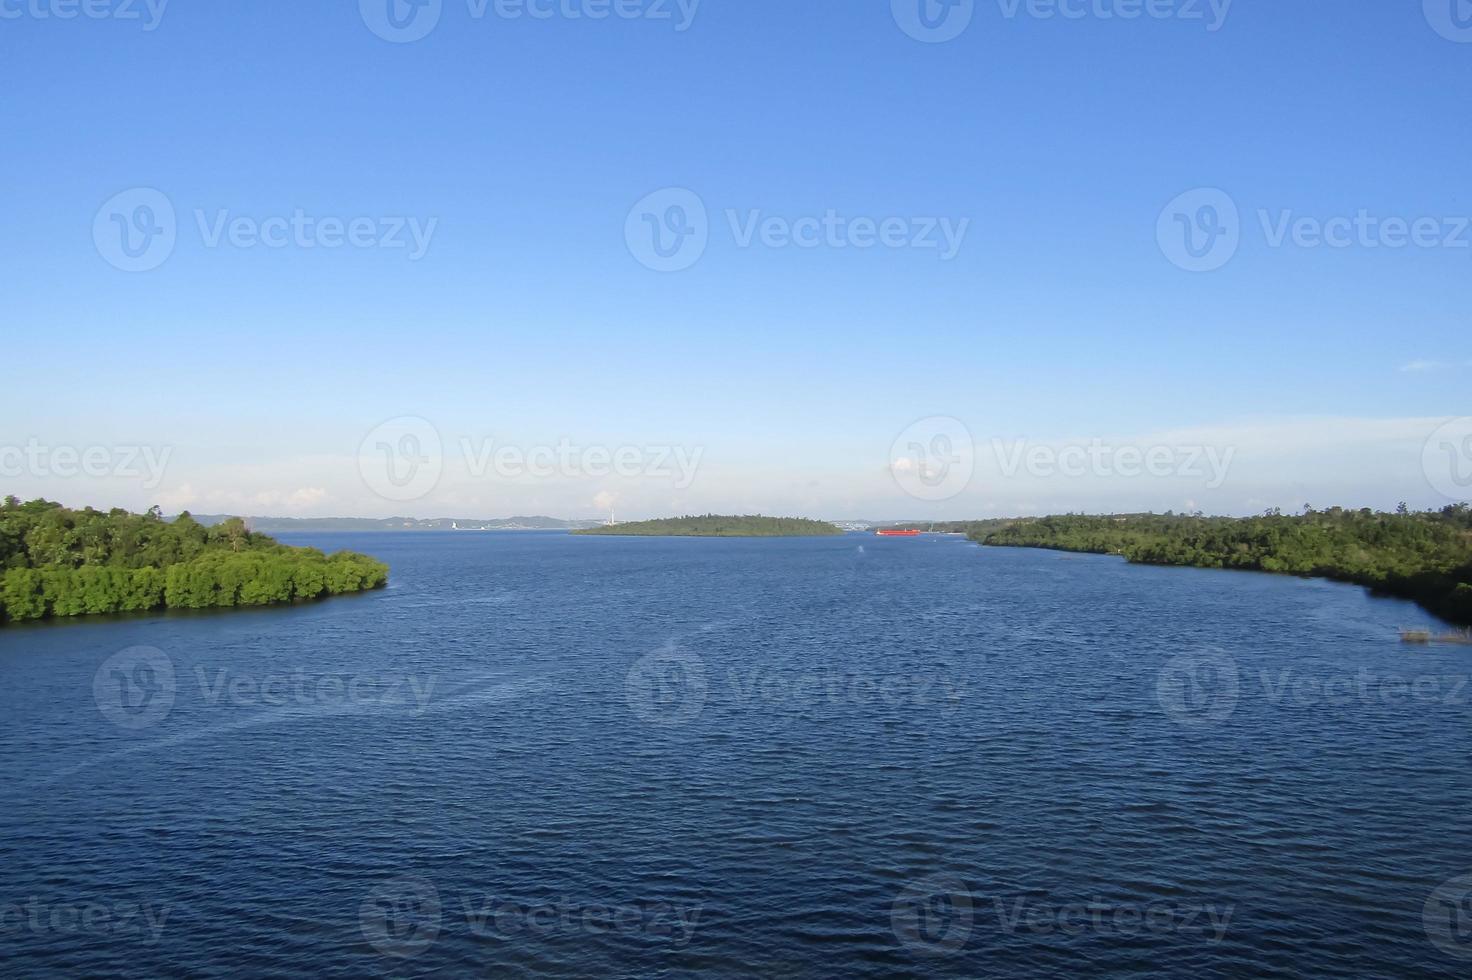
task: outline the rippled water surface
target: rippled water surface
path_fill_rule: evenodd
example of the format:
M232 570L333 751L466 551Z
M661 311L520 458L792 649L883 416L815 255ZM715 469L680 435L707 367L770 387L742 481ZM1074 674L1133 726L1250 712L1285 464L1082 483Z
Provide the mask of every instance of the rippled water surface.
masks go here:
M307 607L65 623L0 630L0 970L6 975L615 976L1468 976L1471 964L1472 867L1472 649L1402 647L1395 628L1429 622L1415 607L1330 583L1234 573L1131 567L1110 558L976 547L957 538L750 540L608 539L546 534L285 536L294 542L369 551L393 565L391 589Z

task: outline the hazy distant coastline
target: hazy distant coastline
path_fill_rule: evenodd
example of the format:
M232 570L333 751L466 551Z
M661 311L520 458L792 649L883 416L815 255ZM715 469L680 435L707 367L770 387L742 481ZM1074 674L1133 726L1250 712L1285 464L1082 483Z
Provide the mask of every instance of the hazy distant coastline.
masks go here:
M605 522L598 520L567 520L541 516L496 519L451 518L421 519L398 517L379 519L357 518L313 518L249 517L243 518L252 530L264 533L342 531L380 532L385 531L459 531L574 530L599 526ZM209 526L223 522L234 515L193 515L195 520Z
M633 536L736 537L796 537L841 535L845 531L831 523L801 518L779 518L762 515L720 515L706 514L602 526L576 531L578 535L609 536Z

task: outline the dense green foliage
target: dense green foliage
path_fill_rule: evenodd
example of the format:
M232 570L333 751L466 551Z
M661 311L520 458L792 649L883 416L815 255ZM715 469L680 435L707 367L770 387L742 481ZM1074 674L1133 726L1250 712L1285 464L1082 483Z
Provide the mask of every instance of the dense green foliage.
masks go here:
M1273 511L1259 517L1237 519L1182 515L1060 516L978 524L969 530L971 538L987 545L1036 547L1122 555L1131 562L1254 570L1328 578L1363 585L1382 593L1413 600L1452 622L1472 625L1472 508L1462 503L1439 511L1382 513L1368 510L1348 511L1336 508L1290 516Z
M820 536L843 534L842 530L827 522L798 518L777 518L761 516L721 516L708 514L701 516L691 516L620 524L577 531L572 533L595 535L751 537Z
M173 608L252 606L309 599L379 587L387 582L388 567L372 558L345 551L328 556L315 549L289 547L251 531L236 517L208 529L186 514L169 523L155 509L141 516L122 511L72 510L42 499L25 503L9 496L0 507L0 622L63 616Z

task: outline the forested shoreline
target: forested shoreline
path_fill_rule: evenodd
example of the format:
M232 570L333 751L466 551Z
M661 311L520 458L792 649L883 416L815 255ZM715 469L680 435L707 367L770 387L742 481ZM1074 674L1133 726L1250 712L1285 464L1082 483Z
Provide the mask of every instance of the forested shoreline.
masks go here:
M1242 518L1141 514L1104 516L1067 515L976 523L965 527L970 537L983 545L1031 547L1119 555L1135 563L1251 570L1325 578L1365 586L1378 593L1413 600L1435 614L1458 625L1472 625L1472 507L1458 503L1438 511L1412 512L1403 507L1394 513L1334 508L1287 515L1273 510L1259 517Z
M186 512L169 522L155 508L142 516L122 510L70 509L44 499L23 503L12 495L0 507L0 623L58 617L177 608L248 607L317 599L386 585L389 566L364 555L342 550L329 556L316 549L286 546L251 530L237 517L206 528Z

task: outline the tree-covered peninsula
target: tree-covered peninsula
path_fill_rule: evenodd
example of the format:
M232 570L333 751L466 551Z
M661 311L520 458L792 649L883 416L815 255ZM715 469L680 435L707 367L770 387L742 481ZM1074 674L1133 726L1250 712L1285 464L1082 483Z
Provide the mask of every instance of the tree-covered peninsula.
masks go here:
M827 522L798 518L778 518L762 516L724 516L708 514L610 525L571 532L583 535L646 536L757 537L829 536L843 534L841 529Z
M1472 625L1472 507L1460 503L1437 511L1411 512L1403 506L1395 513L1335 508L1287 516L1274 510L1258 517L1242 518L1141 514L1106 516L1065 515L1031 519L979 522L967 529L971 538L985 545L1035 547L1081 552L1117 554L1137 563L1251 570L1326 578L1365 586L1379 593L1413 600L1444 619L1462 625Z
M169 522L155 508L143 516L122 511L73 510L43 499L24 503L11 496L0 507L0 623L54 617L178 608L241 607L310 600L380 587L387 583L388 566L364 555L344 551L329 555L315 549L286 546L251 530L237 517L207 528L185 513Z

